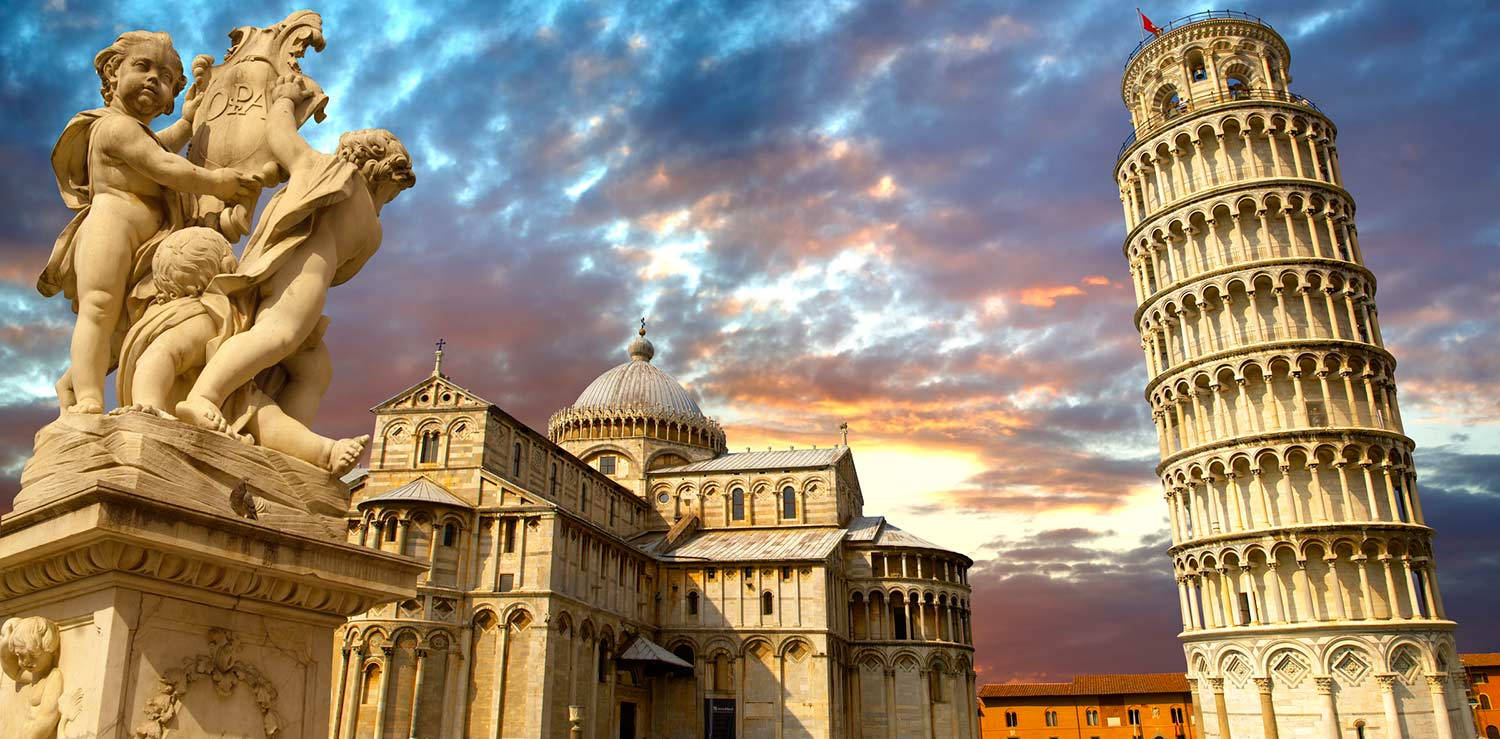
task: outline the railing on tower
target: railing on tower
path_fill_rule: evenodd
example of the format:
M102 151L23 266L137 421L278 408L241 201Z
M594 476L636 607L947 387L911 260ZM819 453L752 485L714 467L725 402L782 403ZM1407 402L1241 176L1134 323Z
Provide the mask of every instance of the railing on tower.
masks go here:
M1306 97L1290 92L1258 88L1243 88L1197 96L1186 100L1182 100L1164 112L1153 115L1145 119L1126 137L1117 154L1117 162L1138 139L1138 133L1148 135L1167 122L1181 117L1194 111L1214 106L1222 103L1257 100L1270 100L1290 103L1304 106L1314 110L1320 110L1316 104Z
M1145 38L1131 51L1126 60L1126 65L1146 47L1163 35L1177 28L1201 21L1215 19L1236 19L1250 21L1268 28L1273 28L1262 19L1242 11L1205 11L1184 16L1173 20L1163 25L1159 25L1160 33Z

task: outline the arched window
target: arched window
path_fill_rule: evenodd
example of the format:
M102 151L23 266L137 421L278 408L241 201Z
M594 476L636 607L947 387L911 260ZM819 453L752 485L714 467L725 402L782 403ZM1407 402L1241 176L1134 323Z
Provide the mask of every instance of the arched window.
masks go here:
M1005 714L1005 726L1009 728L1013 728L1018 726L1018 716L1016 712L1012 711L1007 711Z
M397 535L397 519L393 518L385 520L384 531L384 538L386 542L395 542Z
M1045 710L1044 717L1044 722L1047 727L1056 727L1059 725L1058 720L1058 712L1055 710Z
M1482 710L1490 710L1492 706L1489 696L1486 694L1481 693L1479 697L1479 708Z
M1172 117L1183 111L1184 107L1181 103L1178 93L1175 87L1171 85L1166 85L1159 89L1154 99L1154 112L1166 118Z
M601 639L599 643L598 651L597 674L598 682L602 683L606 682L606 678L608 671L608 659L609 641Z
M772 593L768 591L764 591L761 597L761 609L762 615L773 615L774 611L774 597Z
M365 670L362 688L361 704L370 705L377 702L382 671L378 664L372 664Z
M443 546L448 547L454 546L456 535L456 526L452 523L448 523L443 527L442 542Z
M418 452L418 462L421 464L429 464L436 463L438 458L439 432L435 429L431 429L423 432L420 437Z
M1140 709L1136 708L1132 708L1127 710L1127 718L1128 724L1133 726L1141 724L1141 720Z
M1086 722L1087 726L1099 726L1099 711L1096 709L1088 709L1085 714Z
M687 611L689 616L696 616L699 612L699 603L700 595L695 591L688 592L687 601Z
M513 477L519 478L521 472L522 452L522 447L520 443L516 442L513 447Z
M797 506L794 489L790 486L786 486L781 490L782 504L782 519L795 519Z
M742 489L736 488L731 492L731 519L737 521L745 519L745 506L744 493Z
M929 688L930 698L933 703L946 703L943 691L944 682L942 669L936 668L929 670Z
M674 655L691 665L694 665L695 656L692 647L687 644L680 644L672 650Z
M1488 725L1485 732L1486 739L1500 739L1500 727L1496 727L1495 725Z

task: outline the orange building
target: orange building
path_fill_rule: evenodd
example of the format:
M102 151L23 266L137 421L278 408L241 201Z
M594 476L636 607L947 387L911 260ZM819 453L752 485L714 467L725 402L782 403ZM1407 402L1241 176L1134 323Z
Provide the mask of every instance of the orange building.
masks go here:
M1470 694L1470 702L1479 736L1489 739L1500 739L1500 653L1482 653L1478 654L1460 654L1460 660L1466 671Z
M981 739L1123 739L1131 736L1146 739L1198 739L1191 692L1183 673L1079 675L1070 682L1058 683L987 684L979 688Z

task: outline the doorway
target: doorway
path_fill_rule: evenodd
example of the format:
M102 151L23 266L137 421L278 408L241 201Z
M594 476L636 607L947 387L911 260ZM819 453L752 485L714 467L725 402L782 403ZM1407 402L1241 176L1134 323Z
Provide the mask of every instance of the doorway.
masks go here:
M705 739L735 739L736 702L734 698L712 698L704 700L705 720Z
M636 739L636 704L632 702L621 702L619 709L619 739Z

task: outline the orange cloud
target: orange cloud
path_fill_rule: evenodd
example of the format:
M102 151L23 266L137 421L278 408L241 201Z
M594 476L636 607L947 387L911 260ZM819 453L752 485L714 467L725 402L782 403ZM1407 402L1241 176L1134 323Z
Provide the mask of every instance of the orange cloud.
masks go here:
M1072 285L1060 286L1037 287L1022 289L1021 304L1041 308L1049 308L1054 307L1058 298L1065 297L1083 295L1084 291L1079 287Z

